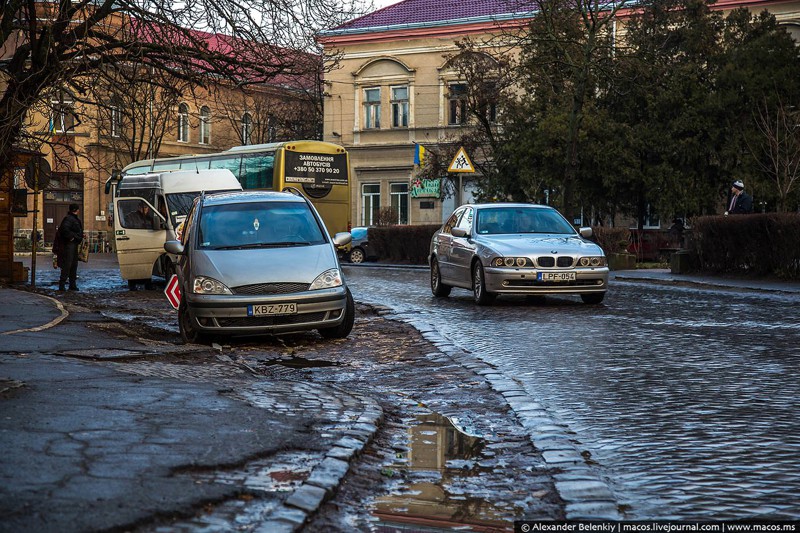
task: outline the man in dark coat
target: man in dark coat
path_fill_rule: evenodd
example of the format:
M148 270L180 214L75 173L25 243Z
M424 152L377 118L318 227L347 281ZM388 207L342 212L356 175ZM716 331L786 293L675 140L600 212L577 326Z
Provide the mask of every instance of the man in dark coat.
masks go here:
M728 210L725 213L725 215L732 214L747 214L752 213L753 207L753 202L752 197L744 191L744 185L741 180L737 180L732 184Z
M77 291L78 289L76 282L77 276L78 254L78 248L83 238L83 228L82 223L78 215L80 208L79 204L70 204L69 208L69 212L64 218L59 226L56 237L59 241L58 263L61 269L59 284L59 291L64 291L66 286L67 278L69 281L69 290Z

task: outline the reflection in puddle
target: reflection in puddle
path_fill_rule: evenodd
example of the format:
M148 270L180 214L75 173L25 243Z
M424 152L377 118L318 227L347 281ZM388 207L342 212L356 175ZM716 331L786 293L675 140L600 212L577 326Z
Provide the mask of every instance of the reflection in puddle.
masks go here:
M407 482L396 493L377 499L373 513L378 520L375 530L382 533L450 531L456 528L460 531L504 531L513 529L511 518L514 509L496 506L487 499L492 496L487 492L482 494L480 477L487 471L478 465L485 443L483 439L465 434L455 427L446 417L432 413L417 416L417 424L410 429L410 447L408 453L398 455L393 468L408 471Z

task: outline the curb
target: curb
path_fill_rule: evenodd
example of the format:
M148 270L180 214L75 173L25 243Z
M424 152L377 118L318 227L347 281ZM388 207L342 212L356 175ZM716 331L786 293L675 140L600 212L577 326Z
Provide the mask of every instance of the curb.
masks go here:
M354 458L359 456L375 435L383 418L383 410L377 402L366 396L350 393L330 384L325 386L359 400L364 407L362 414L354 422L344 437L340 438L326 454L321 462L314 467L306 480L263 522L254 531L260 533L289 532L299 531L310 517L314 515L324 503L335 495Z
M35 295L49 300L55 304L55 307L59 310L60 316L43 325L27 328L13 330L0 333L0 335L8 335L26 332L36 332L48 329L57 325L68 317L69 313L60 301L56 299L46 295L28 291L21 291L18 289L11 287L6 287L9 289Z
M404 322L415 328L421 335L455 363L459 364L485 379L494 391L502 395L522 426L529 431L531 444L540 451L547 466L559 471L553 475L556 492L565 504L565 518L569 520L619 520L623 518L619 510L619 505L611 489L596 470L586 461L574 438L570 437L568 428L557 420L539 403L529 400L530 395L525 391L517 380L503 376L497 369L474 354L458 347L437 331L433 324L398 313L388 307L373 305L379 315Z

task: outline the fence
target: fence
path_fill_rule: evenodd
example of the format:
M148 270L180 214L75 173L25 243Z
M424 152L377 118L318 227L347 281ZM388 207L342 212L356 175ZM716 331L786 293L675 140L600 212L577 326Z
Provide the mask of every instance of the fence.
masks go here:
M106 253L111 251L110 234L106 231L86 231L83 236L89 241L89 253ZM19 228L14 230L14 251L19 252L30 252L32 249L32 230L29 228ZM48 251L52 249L52 242L44 242L41 238L41 229L40 232L40 239L38 243L37 250L42 251Z

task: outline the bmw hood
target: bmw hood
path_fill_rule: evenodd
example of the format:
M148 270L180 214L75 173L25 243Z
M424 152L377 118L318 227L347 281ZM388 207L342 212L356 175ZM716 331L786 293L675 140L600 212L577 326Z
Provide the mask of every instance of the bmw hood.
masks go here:
M197 276L209 276L230 287L266 283L281 283L285 282L304 283L312 283L317 276L330 269L338 267L337 259L330 245L326 243L317 245L236 250L197 250L194 257L193 274Z
M517 235L493 235L490 239L485 237L475 239L477 243L486 249L502 256L527 256L550 255L604 255L602 249L596 244L577 235L543 235L519 234Z

